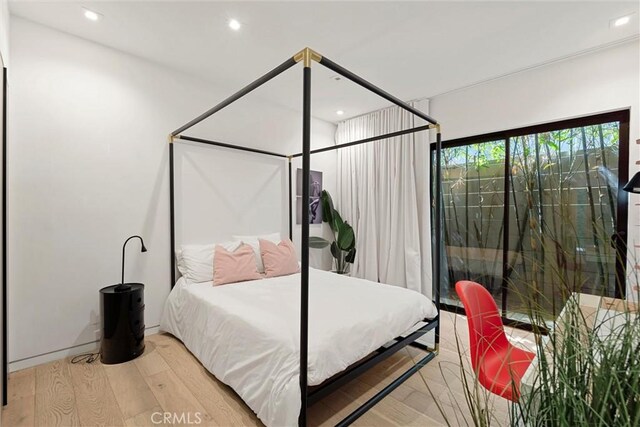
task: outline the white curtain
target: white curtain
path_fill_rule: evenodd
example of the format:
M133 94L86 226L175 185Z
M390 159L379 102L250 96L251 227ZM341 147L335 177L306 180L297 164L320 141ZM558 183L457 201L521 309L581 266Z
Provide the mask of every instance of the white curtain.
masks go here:
M351 270L353 276L409 288L431 297L431 272L430 179L429 169L430 163L429 132L420 132L338 150L336 207L344 218L353 226L356 237L357 255ZM338 144L418 126L426 123L400 107L391 107L338 123L336 138ZM428 99L410 103L417 108L428 114Z

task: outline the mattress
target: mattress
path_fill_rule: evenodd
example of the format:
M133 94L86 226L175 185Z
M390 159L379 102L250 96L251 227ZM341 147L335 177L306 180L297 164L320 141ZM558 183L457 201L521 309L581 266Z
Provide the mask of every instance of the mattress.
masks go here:
M296 426L300 409L299 367L300 293L300 274L285 276L214 287L211 282L192 284L180 279L169 295L162 315L160 329L180 339L208 370L221 381L232 387L267 426ZM411 329L423 319L437 317L437 310L431 300L415 291L309 268L309 306L308 385L317 385L361 359L391 340Z

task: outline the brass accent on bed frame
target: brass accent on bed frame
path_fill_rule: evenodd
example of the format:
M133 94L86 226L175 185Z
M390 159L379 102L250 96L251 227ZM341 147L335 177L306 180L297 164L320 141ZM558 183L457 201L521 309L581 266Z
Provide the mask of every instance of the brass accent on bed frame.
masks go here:
M433 346L427 346L426 344L424 350L428 352L429 353L433 353L437 355L439 354L439 343L437 343Z
M304 67L310 67L312 61L320 62L323 56L318 53L307 47L302 50L293 56L294 61L297 62L303 61Z
M168 138L168 142L171 143L173 143L176 139L180 139L180 135L175 135L169 134Z

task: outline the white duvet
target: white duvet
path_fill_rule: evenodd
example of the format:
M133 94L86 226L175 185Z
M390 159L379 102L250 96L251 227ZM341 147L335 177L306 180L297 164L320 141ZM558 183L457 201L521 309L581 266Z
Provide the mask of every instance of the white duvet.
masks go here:
M159 328L179 338L204 366L220 380L232 387L267 426L296 426L300 408L299 369L300 274L213 287L211 282L189 284L181 278L168 297ZM438 311L429 299L414 291L323 271L310 269L308 381L309 385L317 385L369 354L394 338L403 334L424 318L434 318Z

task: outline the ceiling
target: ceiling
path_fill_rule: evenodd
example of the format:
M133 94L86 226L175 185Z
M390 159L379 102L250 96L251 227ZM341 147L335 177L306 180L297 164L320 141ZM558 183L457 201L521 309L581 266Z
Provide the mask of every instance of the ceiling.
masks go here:
M12 14L124 51L205 79L231 93L252 81L304 47L308 46L402 99L414 99L432 96L581 52L639 37L638 2L551 2L547 1L455 2L188 2L115 2L19 2L9 4ZM313 69L313 113L315 117L334 122L386 106L387 102L344 79L337 81L333 72L316 65ZM256 95L288 108L301 109L301 72L290 70L259 90ZM629 24L615 29L610 26L611 19L634 13ZM83 6L104 15L99 22L91 22L83 17ZM242 28L235 33L226 24L232 17L241 22ZM336 110L344 110L344 116L336 116Z

